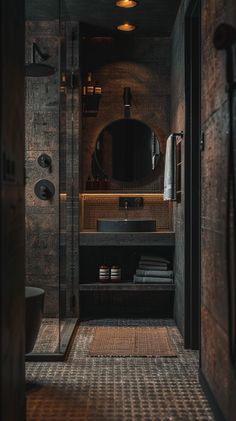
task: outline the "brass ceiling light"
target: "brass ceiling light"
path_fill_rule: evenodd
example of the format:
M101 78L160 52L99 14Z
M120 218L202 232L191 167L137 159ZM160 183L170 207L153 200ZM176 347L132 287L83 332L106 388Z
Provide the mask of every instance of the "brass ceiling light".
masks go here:
M116 6L123 8L132 8L137 6L138 2L139 1L133 0L117 0L116 2Z
M130 32L136 29L136 26L132 24L128 23L125 23L117 26L117 30L126 32Z

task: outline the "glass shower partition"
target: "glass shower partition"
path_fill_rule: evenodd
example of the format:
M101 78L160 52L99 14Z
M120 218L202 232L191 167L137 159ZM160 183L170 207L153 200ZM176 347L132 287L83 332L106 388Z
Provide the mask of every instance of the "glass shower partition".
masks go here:
M62 7L61 30L61 45L60 66L61 70L60 93L60 136L59 159L60 175L59 179L60 201L60 345L60 352L64 353L75 328L78 318L78 238L79 232L78 221L79 203L78 199L79 185L78 149L79 129L79 107L78 102L79 98L78 71L79 65L78 24L70 20L67 10Z
M77 228L78 212L77 192L78 176L76 131L78 130L76 107L78 89L76 77L78 66L78 25L71 23L62 0L55 0L51 2L44 0L39 3L26 0L26 58L25 109L25 173L26 177L25 196L26 231L26 286L39 287L45 291L43 316L36 342L32 352L26 356L26 360L56 360L64 358L77 321L78 307L77 273L78 269L78 232Z

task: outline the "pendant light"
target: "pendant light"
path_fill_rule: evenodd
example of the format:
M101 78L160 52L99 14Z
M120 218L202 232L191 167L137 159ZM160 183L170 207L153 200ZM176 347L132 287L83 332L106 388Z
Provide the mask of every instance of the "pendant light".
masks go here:
M128 23L125 23L117 26L117 30L126 32L130 32L136 29L136 26L132 24Z
M117 0L116 2L116 6L123 8L132 8L137 6L138 2L135 0Z

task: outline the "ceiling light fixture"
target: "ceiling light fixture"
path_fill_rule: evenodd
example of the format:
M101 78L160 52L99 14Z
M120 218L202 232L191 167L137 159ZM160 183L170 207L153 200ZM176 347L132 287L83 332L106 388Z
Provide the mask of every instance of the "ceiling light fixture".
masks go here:
M117 0L116 2L116 6L123 8L132 8L136 6L137 6L138 2L135 0Z
M128 32L132 31L136 29L136 26L132 24L128 23L125 23L117 26L117 30L121 31Z

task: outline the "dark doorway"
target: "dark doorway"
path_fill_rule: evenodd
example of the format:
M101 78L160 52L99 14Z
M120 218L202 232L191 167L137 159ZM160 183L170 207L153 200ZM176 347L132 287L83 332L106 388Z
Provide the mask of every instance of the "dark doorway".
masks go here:
M185 139L185 348L198 349L200 342L200 196L200 152L201 130L200 112L201 96L201 83L200 79L201 71L200 65L201 61L201 21L200 16L201 4L200 0L191 1L185 17L185 86L186 116Z

